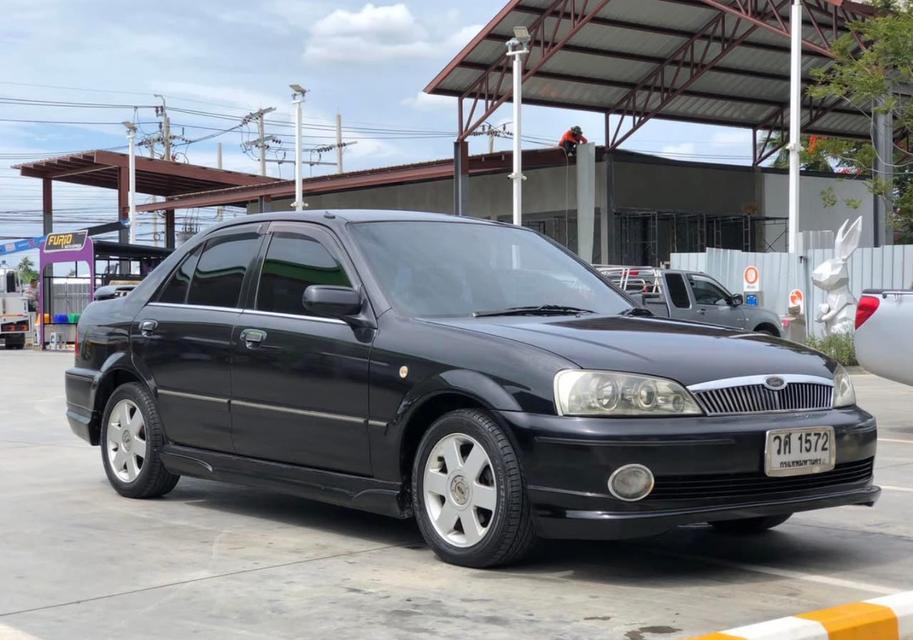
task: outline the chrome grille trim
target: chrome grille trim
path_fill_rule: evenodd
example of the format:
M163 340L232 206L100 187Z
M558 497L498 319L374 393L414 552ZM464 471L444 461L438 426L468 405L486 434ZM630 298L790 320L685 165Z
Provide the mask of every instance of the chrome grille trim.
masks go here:
M833 381L825 378L806 376L779 375L774 377L783 379L784 387L777 389L771 388L764 382L773 376L756 376L730 379L692 385L689 389L702 410L710 416L828 410L832 408L833 390Z

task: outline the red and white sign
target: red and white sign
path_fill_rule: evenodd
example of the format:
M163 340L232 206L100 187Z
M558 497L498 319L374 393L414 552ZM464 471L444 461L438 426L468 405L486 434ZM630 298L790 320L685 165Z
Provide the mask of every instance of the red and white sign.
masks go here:
M760 271L756 266L751 265L746 267L743 273L743 292L760 292Z
M796 309L800 315L804 313L804 292L800 289L795 289L789 292L789 302L788 306L790 310Z

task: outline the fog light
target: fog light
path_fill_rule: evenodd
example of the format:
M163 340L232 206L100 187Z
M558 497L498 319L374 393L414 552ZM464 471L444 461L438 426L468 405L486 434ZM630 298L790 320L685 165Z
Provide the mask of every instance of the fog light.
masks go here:
M654 476L648 468L639 464L631 464L620 467L611 474L608 483L608 488L611 494L617 499L628 502L638 501L646 497L652 491L654 484Z

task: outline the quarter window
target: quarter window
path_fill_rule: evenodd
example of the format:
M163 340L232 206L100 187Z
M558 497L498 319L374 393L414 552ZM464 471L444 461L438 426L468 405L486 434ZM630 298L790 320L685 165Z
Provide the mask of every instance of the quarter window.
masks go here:
M309 285L329 285L350 287L351 283L342 266L321 243L309 237L294 235L274 235L270 243L262 268L258 290L257 309L271 312L306 315L302 302L304 291Z
M676 308L690 308L691 305L683 276L678 273L667 273L665 277L667 286L669 299Z
M225 307L237 307L244 276L258 248L260 238L255 234L242 235L216 238L208 242L199 260L189 289L188 304Z
M186 300L190 284L200 253L199 247L187 256L177 270L173 273L161 292L158 298L158 302L183 304Z

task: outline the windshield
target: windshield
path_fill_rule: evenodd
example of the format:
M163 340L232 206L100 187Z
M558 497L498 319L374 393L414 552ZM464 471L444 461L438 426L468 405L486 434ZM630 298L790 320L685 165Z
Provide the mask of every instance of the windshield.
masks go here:
M351 224L353 235L383 290L397 310L408 315L425 317L442 316L465 316L520 307L565 307L603 314L617 314L630 308L630 304L604 281L546 239L530 231L507 226L425 221L392 221Z

